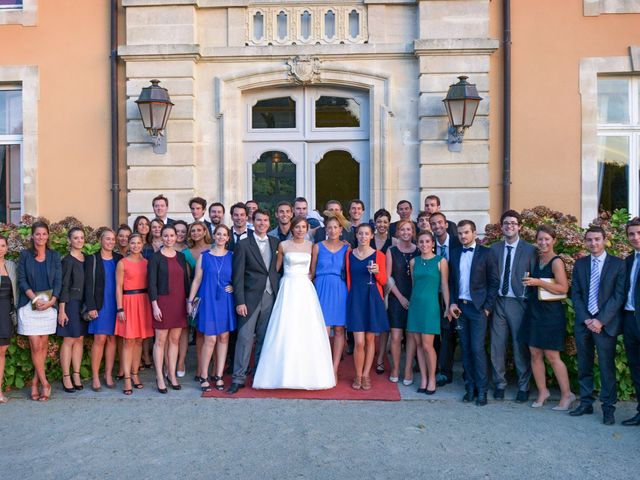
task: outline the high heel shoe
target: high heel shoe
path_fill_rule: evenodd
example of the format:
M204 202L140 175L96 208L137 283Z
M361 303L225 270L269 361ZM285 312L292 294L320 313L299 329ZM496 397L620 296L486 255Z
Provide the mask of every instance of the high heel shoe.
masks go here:
M63 375L61 382L63 389L66 393L74 393L76 390L73 386L69 388L70 387L66 387L64 383L64 378L71 378L71 376L67 374L68 375ZM72 384L73 385L73 381Z
M210 392L212 389L210 384L208 380L204 378L201 377L200 386L202 392Z
M552 408L552 410L557 411L568 411L573 403L576 399L576 396L572 393L570 393L568 400L568 402L566 406L561 406L560 402L557 406L556 406Z
M133 382L133 387L136 389L143 389L144 387L145 386L141 383L139 383ZM138 373L131 373L131 377L129 378L138 377Z
M181 388L182 388L180 384L173 384L169 377L167 376L166 378L169 382L170 385L173 390L181 390Z
M216 376L218 375L211 377L211 379L214 383L214 385L215 389L219 391L223 391L225 386L224 383L223 378L220 376ZM217 383L221 381L222 381L222 385Z
M531 403L531 408L541 408L549 397L550 397L550 392L547 391L546 397L545 395L542 400L543 401L535 401Z
M84 387L83 387L81 379L80 372L75 372L72 374L77 375L80 380L78 384L75 383L72 377L72 382L73 386L76 391L82 391Z
M43 385L42 389L42 393L39 398L38 401L42 402L46 402L50 399L51 393L52 388L50 384L45 386Z
M123 390L123 394L128 396L133 394L133 389L129 388L129 389L124 388ZM127 380L131 381L131 377L124 377L125 383Z
M168 392L168 390L165 385L165 388L160 388L158 382L157 378L156 380L156 384L158 392L162 394L167 394Z

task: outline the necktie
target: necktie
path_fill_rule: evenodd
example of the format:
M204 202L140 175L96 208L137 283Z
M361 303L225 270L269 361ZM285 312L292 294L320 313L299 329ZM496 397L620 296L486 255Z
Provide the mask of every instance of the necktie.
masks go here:
M511 270L511 258L513 246L507 246L507 254L505 264L501 292L503 296L507 295L509 290L509 286Z
M241 234L239 234L235 232L233 232L234 238L236 245L239 242Z
M468 252L473 252L474 250L474 248L473 247L469 247L467 248L463 248L463 253Z
M440 249L440 256L441 256L448 260L447 252L446 249L446 245L439 245Z
M592 262L589 291L588 308L589 312L593 315L598 314L598 290L600 278L599 265L599 260L593 257Z
M631 301L631 305L633 305L635 311L635 291L637 280L638 272L640 265L640 253L635 253L635 261L631 277L631 284L630 291Z

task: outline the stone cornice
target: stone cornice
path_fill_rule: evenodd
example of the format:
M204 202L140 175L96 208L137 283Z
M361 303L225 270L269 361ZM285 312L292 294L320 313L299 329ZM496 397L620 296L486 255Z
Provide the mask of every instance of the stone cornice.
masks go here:
M194 59L198 61L234 61L250 62L258 59L284 59L300 55L308 55L316 57L323 57L357 59L373 57L378 58L414 58L413 44L409 43L376 45L366 44L343 45L271 46L221 47L201 47L197 45L134 45L118 46L118 56L126 60L165 59Z
M468 55L491 54L499 48L499 42L497 39L485 38L465 38L461 39L420 39L414 41L415 54L419 56L430 55Z

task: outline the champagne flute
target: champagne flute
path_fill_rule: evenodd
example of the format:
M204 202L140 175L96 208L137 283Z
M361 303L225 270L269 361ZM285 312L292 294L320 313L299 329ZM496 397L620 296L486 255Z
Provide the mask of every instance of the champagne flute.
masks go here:
M367 284L369 285L373 285L375 283L373 280L373 276L371 270L374 264L374 261L372 260L371 259L368 263L367 268L369 271L369 280Z
M523 281L529 278L530 278L530 273L529 271L525 271L524 274ZM526 284L523 289L523 297L526 297L527 288Z

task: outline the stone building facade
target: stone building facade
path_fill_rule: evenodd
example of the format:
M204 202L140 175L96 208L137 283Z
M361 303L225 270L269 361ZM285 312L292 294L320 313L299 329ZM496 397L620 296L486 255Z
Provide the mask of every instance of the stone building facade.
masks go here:
M161 191L170 199L170 212L187 217L187 200L196 194L228 205L255 197L265 202L305 195L312 208L320 209L327 197L362 198L370 214L383 206L393 211L398 200L408 198L417 211L427 193L440 195L444 208L454 219L473 218L481 227L490 220L490 59L500 44L490 33L490 0L348 0L304 2L293 1L201 0L122 0L126 31L118 52L125 68L126 122L127 213L130 217L150 211L151 198ZM468 130L461 153L447 151L447 117L442 101L450 84L464 73L483 96L474 125ZM175 103L167 129L167 154L153 154L134 102L152 77L159 79Z

